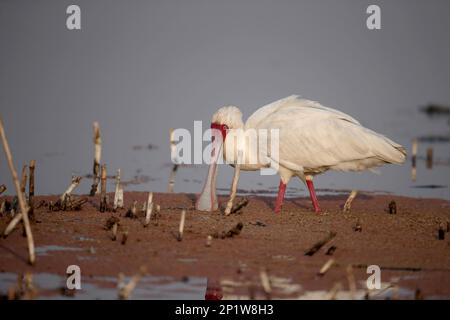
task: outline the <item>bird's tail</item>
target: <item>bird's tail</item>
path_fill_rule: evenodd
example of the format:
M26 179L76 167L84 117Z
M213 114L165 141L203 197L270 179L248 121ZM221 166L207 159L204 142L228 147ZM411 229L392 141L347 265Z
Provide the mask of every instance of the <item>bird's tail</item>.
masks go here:
M401 164L405 162L407 153L405 148L401 145L395 142L384 136L379 136L384 140L383 147L378 149L377 153L380 158L387 163L396 164Z

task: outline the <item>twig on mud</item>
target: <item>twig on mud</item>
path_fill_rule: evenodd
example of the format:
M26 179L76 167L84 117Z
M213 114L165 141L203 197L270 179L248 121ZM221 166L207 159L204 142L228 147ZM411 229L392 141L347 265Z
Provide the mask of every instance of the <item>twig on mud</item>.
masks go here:
M327 237L315 243L312 247L307 250L306 251L304 255L311 256L313 256L320 248L331 240L336 236L336 232L330 232Z
M229 214L239 213L244 207L248 205L249 201L247 198L245 198L240 201L231 209ZM225 215L229 215L227 214L225 213Z
M101 139L99 123L94 121L93 125L94 133L93 139L94 143L94 153L93 176L93 183L91 187L90 194L90 196L94 196L94 195L99 193L98 186L100 178L100 163L101 157L102 141Z
M336 261L332 258L330 258L322 267L319 272L318 275L321 276L325 275L326 272L332 267L335 262Z
M183 234L185 222L186 211L184 210L182 210L180 217L179 231L177 236L177 240L180 241L182 240L183 236Z
M135 288L137 285L139 281L146 273L146 267L142 266L137 274L133 276L129 282L125 285L124 282L124 277L123 273L119 274L119 281L118 288L119 290L118 295L119 299L120 299L124 300L129 298L132 292Z
M242 222L238 222L234 227L227 231L223 231L221 234L217 233L217 232L212 235L215 238L219 238L223 239L227 238L231 238L235 236L239 235L243 228L243 224Z
M344 213L350 213L351 209L351 205L356 196L357 196L358 192L357 190L352 190L348 198L345 203L343 210Z
M32 266L35 262L35 257L33 236L31 231L30 222L28 216L28 207L24 198L24 195L21 191L19 181L12 157L9 145L6 136L4 129L3 123L0 117L0 134L7 159L8 163L12 176L18 199L22 218L23 218L26 235L28 244L29 258L29 262Z

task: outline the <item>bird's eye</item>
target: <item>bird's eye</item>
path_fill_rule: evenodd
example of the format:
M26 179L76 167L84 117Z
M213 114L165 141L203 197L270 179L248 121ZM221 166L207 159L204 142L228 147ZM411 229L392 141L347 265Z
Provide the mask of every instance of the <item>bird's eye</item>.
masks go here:
M224 124L223 127L224 130L228 130L230 128L228 126Z

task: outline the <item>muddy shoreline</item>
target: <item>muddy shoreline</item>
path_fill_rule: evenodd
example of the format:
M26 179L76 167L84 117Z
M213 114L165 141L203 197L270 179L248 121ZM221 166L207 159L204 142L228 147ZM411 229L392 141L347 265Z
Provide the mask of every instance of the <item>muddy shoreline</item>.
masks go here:
M218 212L210 213L195 211L193 204L196 195L154 193L154 203L161 206L160 215L152 219L150 225L143 228L144 214L140 210L147 197L145 192L125 192L125 208L115 213L98 211L99 197L88 197L89 201L78 211L49 212L45 206L35 210L35 221L32 226L37 252L37 264L33 267L27 265L27 246L20 227L7 238L0 240L0 273L51 273L65 277L67 265L80 265L83 277L111 276L116 277L120 272L130 276L137 273L141 266L146 266L148 274L154 276L170 276L180 280L189 277L206 277L209 283L220 289L224 298L238 298L261 297L263 290L260 283L260 271L265 270L274 283L281 278L292 290L279 290L274 286L272 298L305 298L308 292L329 292L336 287L343 292L349 290L349 271L355 279L357 290L367 291L364 284L368 276L366 269L369 265L381 266L381 281L388 286L407 289L406 293L398 298L414 299L417 289L424 298L450 298L450 232L445 232L445 240L438 240L438 226L450 222L450 204L447 200L410 198L390 195L358 194L348 215L341 212L346 196L319 196L322 212L319 216L312 212L310 201L306 198L287 199L280 215L273 214L273 197L249 196L249 204L239 213L226 217ZM208 235L219 235L236 226L240 221L243 227L240 233L231 237L212 239L210 247L206 245ZM306 251L332 231L337 235L311 256L304 255ZM105 223L112 215L119 218L118 240L112 241L112 230L105 230ZM187 209L185 230L182 242L176 239L181 211ZM125 213L134 200L138 201L137 219L126 218ZM323 277L318 275L319 270L331 258L336 261ZM35 196L35 203L55 201L57 196ZM0 231L4 230L11 218L4 214L0 219ZM388 206L393 199L396 203L398 213L389 215ZM123 232L128 234L126 244L120 243ZM222 204L226 203L227 197L219 197ZM327 295L316 295L315 298L323 298ZM12 197L0 197L2 201Z

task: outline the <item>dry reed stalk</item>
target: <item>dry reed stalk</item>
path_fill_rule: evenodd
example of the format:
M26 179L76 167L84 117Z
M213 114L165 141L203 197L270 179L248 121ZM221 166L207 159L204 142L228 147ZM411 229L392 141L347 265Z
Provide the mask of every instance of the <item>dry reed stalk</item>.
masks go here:
M93 183L91 187L90 195L93 196L99 193L98 186L100 178L100 167L101 155L102 143L99 124L98 122L94 122L93 125L94 133L93 137L94 147L94 153L93 176Z
M178 167L178 165L176 153L176 145L174 137L174 129L171 128L169 134L171 154L171 159L174 164L170 175L168 187L168 193L172 193L174 188L175 178Z
M433 165L433 148L429 147L427 150L427 154L426 159L427 169L432 169Z
M358 193L358 191L356 190L352 190L348 198L345 203L343 210L344 213L350 213L351 209L351 205L353 201L356 197Z
M113 209L116 210L120 207L118 205L119 203L120 182L120 179L121 171L119 168L117 171L116 180L115 193L114 198Z
M416 181L417 175L417 168L416 170L417 160L418 142L417 138L416 140L415 138L412 143L412 162L411 177L412 181Z
M28 207L25 200L24 195L21 190L19 181L12 157L9 145L5 133L2 119L0 117L0 134L7 159L8 163L12 176L18 199L21 212L21 215L23 218L29 253L29 262L32 266L35 262L35 257L34 244L33 237L28 216Z
M242 162L242 158L243 154L241 150L239 150L237 163L235 165L235 169L231 187L229 201L228 199L227 205L225 211L225 215L230 215L233 206L233 202L236 196L237 191L237 187L239 179L240 171L240 166Z
M33 201L35 190L35 168L36 162L35 160L31 160L29 166L29 188L28 192L29 192L28 196L29 208L29 213L31 219L34 215L34 205Z
M21 180L20 187L21 191L25 198L26 198L26 185L28 177L27 174L27 170L28 166L26 165L24 165L22 169Z
M152 203L153 197L153 193L149 191L148 198L146 206L146 213L144 226L148 226L148 225L150 222L150 220L153 208L153 201Z
M180 241L182 240L183 236L183 234L185 222L186 211L184 210L182 210L180 217L179 231L178 233L177 240Z
M107 171L106 164L103 164L101 167L101 193L100 208L100 212L105 212L107 209L107 204L106 189L107 175Z

